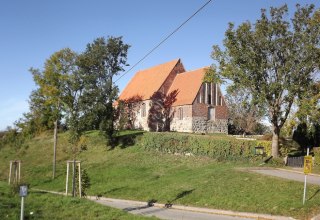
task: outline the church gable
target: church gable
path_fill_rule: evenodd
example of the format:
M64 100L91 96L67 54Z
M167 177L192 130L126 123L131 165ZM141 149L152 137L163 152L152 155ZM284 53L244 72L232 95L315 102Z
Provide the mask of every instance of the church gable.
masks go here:
M180 64L180 58L163 64L158 65L142 71L138 71L125 88L119 97L120 101L137 95L141 96L143 100L148 100L153 94L155 92L162 88L168 78L174 78L177 73L176 68L181 69Z

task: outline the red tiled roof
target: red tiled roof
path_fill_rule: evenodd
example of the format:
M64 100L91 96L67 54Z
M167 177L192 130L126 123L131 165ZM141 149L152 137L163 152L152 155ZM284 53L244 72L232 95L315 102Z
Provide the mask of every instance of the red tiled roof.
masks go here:
M177 89L179 92L176 98L177 98L176 102L172 104L174 105L172 106L176 106L192 104L195 99L200 88L202 84L205 73L207 68L202 68L196 70L182 73L178 74L168 92L169 93Z
M138 95L142 96L142 99L145 100L149 99L153 94L154 92L158 91L175 66L180 62L180 58L172 61L152 67L148 69L137 72L122 92L120 96L119 95L119 99L127 99L133 96Z

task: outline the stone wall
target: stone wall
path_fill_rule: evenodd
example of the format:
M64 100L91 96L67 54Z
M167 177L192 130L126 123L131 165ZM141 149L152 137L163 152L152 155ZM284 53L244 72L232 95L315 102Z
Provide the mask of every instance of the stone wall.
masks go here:
M147 121L148 121L148 115L150 107L150 100L144 100L143 103L145 104L146 108L146 114L144 118L142 115L142 104L140 105L140 109L138 109L137 114L137 116L134 124L135 128L135 129L139 129L148 131L149 129Z
M171 131L186 132L193 132L192 129L192 118L188 117L187 117L180 120L176 118L173 119L170 126Z
M183 106L177 106L172 108L173 113L174 111L174 116L170 126L171 131L188 132L192 132L192 105L185 105ZM183 111L183 116L181 120L179 117L179 111L180 107Z
M193 117L192 122L192 128L193 132L198 133L227 133L228 131L227 119L220 119L212 120L207 120L207 117Z

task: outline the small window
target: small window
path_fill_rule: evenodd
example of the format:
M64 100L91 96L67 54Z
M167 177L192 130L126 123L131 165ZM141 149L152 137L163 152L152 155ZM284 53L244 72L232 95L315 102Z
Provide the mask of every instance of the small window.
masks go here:
M146 117L146 106L144 102L141 106L141 117Z
M215 120L215 108L211 107L209 107L208 110L208 120Z
M183 118L183 108L179 108L178 113L179 120L182 120Z

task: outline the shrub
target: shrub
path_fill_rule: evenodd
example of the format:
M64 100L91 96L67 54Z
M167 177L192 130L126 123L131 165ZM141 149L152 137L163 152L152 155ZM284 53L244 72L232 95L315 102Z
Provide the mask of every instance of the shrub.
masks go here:
M91 186L91 184L90 179L86 170L87 169L82 169L81 172L81 197L86 197L87 195L87 191ZM77 180L75 185L76 195L79 195L79 184ZM76 178L78 178L78 169L76 169L76 173L75 174Z
M224 160L253 159L257 158L254 152L256 146L262 146L266 148L267 152L271 152L271 143L267 141L261 141L241 140L235 139L231 137L225 136L214 136L174 133L156 133L150 132L144 134L140 142L141 145L146 149L154 149L161 152L172 153L190 153L201 156L206 156L220 160Z
M313 147L314 159L315 157L314 164L314 165L319 166L320 166L320 148L319 147L315 147L314 149Z

